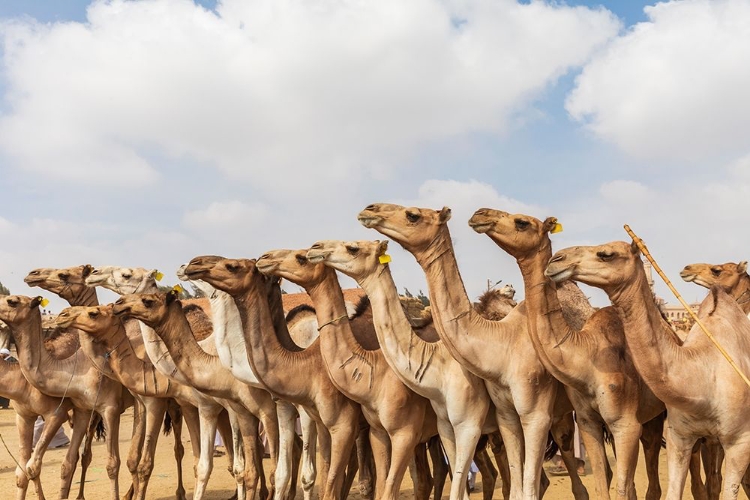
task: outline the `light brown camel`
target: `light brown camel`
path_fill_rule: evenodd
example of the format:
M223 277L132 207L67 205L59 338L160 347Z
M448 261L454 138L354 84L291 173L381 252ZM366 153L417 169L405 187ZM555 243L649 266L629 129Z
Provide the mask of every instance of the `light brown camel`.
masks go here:
M49 443L55 435L60 427L68 418L68 411L81 411L74 409L72 402L68 399L55 398L44 394L29 383L22 374L19 363L0 360L0 396L13 400L13 408L16 414L16 425L19 436L19 453L18 458L19 464L26 464L30 461L36 463L35 469L39 471L33 480L38 499L45 500L41 482L41 469L43 456ZM26 474L24 469L17 467L16 472L17 500L25 500L30 478ZM32 455L32 441L35 422L38 416L42 416L45 421L42 433Z
M272 461L274 468L277 460L278 426L275 411L275 404L271 404L270 395L264 390L251 388L237 381L226 373L221 373L222 368L216 357L216 344L212 335L200 342L196 342L191 327L187 328L190 338L185 337L186 347L196 347L198 351L191 351L201 362L205 362L206 373L202 373L188 361L181 357L182 369L170 352L170 348L150 324L138 319L140 330L148 357L160 372L177 382L196 389L227 409L232 426L232 443L235 451L233 473L237 482L238 497L243 498L248 490L253 496L259 481L261 498L265 498L269 494L256 451L258 427L254 419L261 415L269 440ZM90 269L84 281L90 286L102 286L119 294L142 293L158 292L155 277L159 271L140 268L126 268L114 266L103 266ZM200 460L198 473L207 481L211 471L211 461ZM259 414L257 405L253 402L256 397L264 403L265 410ZM245 453L238 452L240 446L244 447ZM213 425L209 420L204 425ZM217 379L212 384L211 378ZM207 429L212 437L213 432Z
M669 476L667 500L676 500L682 497L691 451L697 439L704 436L719 442L725 449L726 468L723 492L723 499L737 499L743 475L750 461L750 420L747 409L750 402L750 391L730 365L697 326L692 328L683 344L663 318L653 298L637 246L623 242L614 242L598 246L573 247L559 251L551 259L545 274L555 281L573 279L602 289L608 294L624 325L626 339L636 368L645 382L658 398L665 403L669 415L666 433ZM701 305L699 317L746 374L750 366L750 322L734 300L718 287L714 287Z
M133 433L126 465L134 480L124 498L132 498L141 499L145 498L148 484L153 468L153 454L156 448L161 423L168 408L171 407L170 418L175 434L175 458L177 463L178 481L176 499L185 499L185 493L182 477L182 467L181 463L184 452L181 440L181 412L174 402L170 405L167 400L138 394L128 387L135 399ZM36 286L56 294L73 306L88 306L99 305L95 289L84 284L84 275L90 270L90 266L83 265L64 269L44 268L32 270L24 280L29 286ZM79 341L80 346L93 364L109 377L122 383L121 379L113 374L109 366L106 350L100 349L83 336Z
M398 497L401 481L417 444L425 442L437 433L437 421L428 400L416 394L405 386L387 364L380 349L365 350L355 337L341 289L334 270L323 265L309 263L306 257L307 250L276 250L264 254L256 263L258 270L290 281L305 288L314 304L320 331L320 350L331 381L344 395L360 404L363 412L370 425L370 441L375 456L376 478L375 499L394 499ZM414 492L419 499L419 492Z
M658 470L658 460L661 444L665 406L643 382L637 372L627 346L622 324L613 307L599 309L579 331L571 327L563 316L555 284L544 276L544 271L552 253L549 232L555 229L558 220L551 217L543 221L531 216L484 208L476 211L468 223L478 233L485 234L501 248L515 258L523 276L525 287L525 304L529 336L545 368L562 383L576 412L577 419L596 480L596 498L610 498L605 449L602 430L605 425L612 433L617 454L617 467L615 495L620 500L636 497L634 478L638 452L638 441L642 438L649 480L646 500L655 500L661 497Z
M357 432L361 413L359 405L350 400L337 390L326 373L320 350L319 338L303 351L294 346L290 339L281 304L281 295L277 280L265 277L257 271L254 260L235 260L208 256L194 258L185 270L185 274L191 279L201 279L233 296L241 317L244 333L253 370L263 384L274 394L291 402L303 405L318 424L318 437L323 461L322 474L326 479L321 488L321 497L325 500L335 500L340 498L343 484L344 469L351 452Z
M405 207L389 204L372 204L357 216L362 224L392 238L415 256L426 275L437 330L446 348L462 367L483 380L495 407L495 416L506 448L511 469L511 498L538 498L546 440L552 424L570 476L572 489L576 498L587 498L588 494L577 473L577 462L573 453L571 439L562 440L562 434L572 435L572 407L564 391L558 391L559 382L544 368L526 331L528 326L524 307L515 308L503 321L488 321L475 312L465 289L459 272L447 223L451 215L450 209L435 210Z
M106 470L111 482L110 496L114 500L119 500L119 484L118 475L120 463L119 450L119 430L120 414L133 403L133 397L120 384L102 376L84 354L79 350L67 360L53 359L42 346L41 317L39 307L42 297L6 296L0 298L0 319L8 324L17 347L21 370L30 383L46 394L57 397L68 397L76 407L85 410L75 415L84 422L74 422L74 431L70 445L72 461L64 463L62 474L63 480L60 498L68 498L71 474L67 473L66 466L74 467L78 459L78 448L88 428L88 422L91 410L101 414L107 434L106 438L108 455ZM30 476L34 476L39 472L27 466Z
M258 449L258 424L262 421L268 438L272 463L276 463L278 446L278 425L275 404L267 391L251 387L232 376L230 371L223 366L217 356L206 353L195 339L179 302L175 299L173 307L158 308L154 302L149 305L151 294L122 295L116 303L114 310L116 314L136 318L155 330L167 347L177 367L193 386L203 392L229 401L239 419L246 462L249 466L245 478L245 485L252 499L259 480L264 483L262 460L262 449ZM178 292L173 290L168 296L173 300L177 297Z
M375 328L382 351L391 368L411 390L429 399L438 419L438 429L453 471L451 499L465 498L466 492L466 474L479 437L484 429L491 432L496 429L492 418L488 418L489 400L484 385L480 379L463 370L449 354L440 341L430 343L423 340L415 334L404 312L387 266L368 268L362 260L372 248L360 248L360 244L380 247L377 243L367 242L348 243L328 241L315 243L306 255L311 262L321 262L355 279L365 291L372 302ZM379 253L373 257L376 264Z
M747 261L742 261L738 263L712 264L699 263L687 265L680 273L682 279L688 282L692 282L709 289L713 286L719 286L727 293L735 299L745 314L750 316L750 276L747 272Z
M506 317L518 304L513 298L515 291L513 289L513 294L508 297L512 289L507 286L502 289L494 289L484 292L478 299L474 306L477 313L489 320L497 321Z

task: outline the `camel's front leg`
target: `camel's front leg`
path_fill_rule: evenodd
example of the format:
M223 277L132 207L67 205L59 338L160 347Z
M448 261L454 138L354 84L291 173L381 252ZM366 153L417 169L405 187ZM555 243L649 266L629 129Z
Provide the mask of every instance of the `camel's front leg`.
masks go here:
M502 494L504 500L508 500L510 496L510 471L506 449L499 431L488 435L490 446L498 467L499 473L502 483ZM562 445L560 448L562 454Z
M577 420L585 448L589 458L595 481L594 482L595 487L594 491L596 499L609 500L610 496L609 491L609 485L610 481L607 472L609 466L604 445L604 440L602 423L598 420L594 419L582 412L577 412Z
M691 490L694 500L708 500L708 496L706 487L702 479L702 466L701 455L702 443L700 439L693 447L689 466Z
M30 462L32 447L34 426L37 416L23 416L17 413L16 416L16 425L19 438L19 464L26 464ZM28 464L25 471L20 467L16 467L17 500L24 500L27 492L29 480L27 474ZM37 474L33 478L38 495L42 498L44 498L39 477L40 468L37 468ZM47 423L45 423L45 432L47 429ZM39 459L41 464L41 455ZM41 449L37 446L37 450ZM45 444L44 449L47 449Z
M108 476L111 482L111 495L113 500L119 500L119 471L120 467L119 444L119 435L120 413L119 408L113 407L107 407L102 411L102 416L107 433L106 441L108 454L108 462L106 468Z
M148 485L154 466L154 457L157 443L168 404L167 400L163 398L148 398L144 400L145 410L145 414L144 445L141 454L141 459L137 469L137 481L136 500L145 500Z
M468 499L467 484L468 473L472 459L476 450L477 443L481 434L481 423L469 421L454 422L454 431L456 448L455 457L455 462L451 464L453 469L451 489L451 500L463 499Z
M480 437L474 456L474 462L479 470L482 478L482 484L483 500L491 500L493 496L498 474L498 472L492 463L486 448L487 440Z
M667 447L668 479L668 486L666 500L681 500L686 480L687 472L690 461L692 448L696 440L695 436L683 436L676 431L669 421L668 422L666 433Z
M296 484L292 484L293 454L294 443L296 435L295 430L295 425L297 412L291 403L283 401L277 401L277 409L279 433L279 456L275 473L275 493L274 500L294 500Z
M358 476L359 480L359 488L361 497L366 500L372 500L375 492L373 488L374 484L375 468L373 453L370 443L370 438L369 434L370 426L362 415L360 422L360 427L356 439L356 453L357 465L359 472ZM348 488L341 492L348 497Z
M574 448L575 430L575 426L572 412L568 413L559 418L554 420L551 429L554 440L560 450L560 454L568 472L571 482L571 487L573 495L576 500L588 500L589 496L587 490L583 484L578 472L578 460L575 456Z
M414 485L414 500L428 500L433 483L433 479L430 473L427 455L427 448L425 443L418 443L413 450L413 458L410 462L409 467L410 474Z
M131 475L132 481L130 486L122 500L131 500L137 493L140 489L138 474L138 466L141 459L145 436L146 416L147 409L141 397L137 395L134 399L133 425L132 430L130 447L126 461L126 466Z
M302 434L303 448L302 455L301 480L303 491L303 500L312 500L313 489L316 481L317 471L318 425L316 421L312 418L306 410L298 408ZM330 435L324 436L328 431L321 432L321 439L328 439L328 452L330 457ZM327 461L325 464L324 478L327 474ZM323 452L323 447L321 444L321 455Z
M524 452L523 433L520 421L517 416L509 412L501 412L498 410L496 415L499 428L505 446L510 474L510 500L517 500L522 498L523 482L523 456Z
M352 453L358 430L359 408L347 404L339 412L330 428L330 451L328 455L329 465L328 473L326 478L325 495L321 500L339 500L341 495L347 462Z
M450 468L447 459L447 451L445 451L442 439L440 435L431 438L427 444L427 448L433 464L433 499L441 499L447 477L450 475ZM453 442L453 453L455 457L455 442ZM450 428L449 422L445 427ZM441 424L438 421L438 429ZM444 432L439 430L439 432ZM451 434L452 436L452 427Z
M661 498L661 488L659 478L659 456L661 449L661 445L663 434L664 420L663 413L655 418L643 424L641 440L643 447L647 474L649 483L646 495L646 500L657 500ZM618 459L618 469L619 467L619 457Z
M186 495L184 483L182 463L184 455L184 446L182 442L182 427L183 413L181 408L171 399L167 411L169 415L174 439L174 455L177 468L177 489L175 493L176 500L186 500Z
M275 488L275 471L278 466L280 437L279 436L279 421L275 403L269 401L271 406L266 408L260 408L259 417L264 429L269 448L269 453L271 461L271 470L268 471L270 485L269 496L276 497ZM262 461L264 451L261 446L260 455ZM263 483L265 480L264 475L261 475L260 479Z
M387 498L384 494L386 478L389 472L390 467L391 443L387 433L384 429L371 426L369 431L370 447L372 451L375 468L375 500L383 500ZM415 484L415 491L418 486Z
M193 458L193 477L197 479L197 471L200 460L201 452L200 445L201 441L199 409L190 405L182 406L183 418L187 428L190 441Z
M89 430L89 422L91 419L92 412L87 410L75 409L73 412L73 431L69 447L61 467L61 482L60 499L68 499L74 473L79 457L79 450L81 443Z
M742 485L742 481L750 461L750 441L742 441L731 445L728 445L724 447L726 467L724 476L723 493L722 498L725 500L736 500Z
M199 407L198 411L200 431L196 433L198 440L200 452L197 467L196 481L193 498L196 500L201 500L204 496L207 483L213 467L213 460L214 444L218 417L223 409L216 405L205 405ZM195 439L191 434L191 440Z
M635 470L637 462L639 447L639 438L641 434L641 425L636 421L627 422L622 420L612 425L611 429L614 437L615 445L617 452L617 464L616 495L618 500L636 500L636 495L634 481Z
M706 478L706 489L709 500L718 500L722 489L722 467L724 459L724 451L721 445L715 442L709 442L704 439L701 448L704 470Z

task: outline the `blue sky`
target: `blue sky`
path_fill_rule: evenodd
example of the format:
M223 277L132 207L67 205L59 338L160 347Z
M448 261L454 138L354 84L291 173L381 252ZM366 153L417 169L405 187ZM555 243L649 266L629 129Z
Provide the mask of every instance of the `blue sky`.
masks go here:
M488 277L522 286L515 262L466 227L467 216L482 205L562 218L566 228L554 247L625 239L621 224L628 223L643 235L672 277L689 262L744 260L750 238L736 232L750 189L750 152L741 131L750 126L744 92L750 77L741 63L750 55L750 43L732 21L750 14L747 0L688 0L660 4L648 17L643 10L653 2L467 2L460 7L430 0L407 7L391 1L356 8L345 2L316 9L316 3L275 6L270 1L201 2L208 14L188 1L98 2L87 18L88 1L5 1L0 4L0 235L6 242L0 253L0 280L16 292L26 293L21 277L31 268L85 263L171 269L202 252L253 257L270 248L307 246L318 238L373 239L379 236L358 226L355 212L374 200L454 208L452 228L467 290L475 297ZM421 272L408 254L395 252L393 270L399 284L414 290L424 286ZM440 24L450 15L469 19L458 31ZM690 301L704 294L693 285L679 285ZM596 303L607 302L593 291Z

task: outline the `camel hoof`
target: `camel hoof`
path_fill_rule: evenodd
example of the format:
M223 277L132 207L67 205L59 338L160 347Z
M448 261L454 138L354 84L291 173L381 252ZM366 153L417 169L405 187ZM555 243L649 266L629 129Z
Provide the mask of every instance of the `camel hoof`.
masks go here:
M235 492L233 496L228 499L229 500L237 500L238 498L238 494Z

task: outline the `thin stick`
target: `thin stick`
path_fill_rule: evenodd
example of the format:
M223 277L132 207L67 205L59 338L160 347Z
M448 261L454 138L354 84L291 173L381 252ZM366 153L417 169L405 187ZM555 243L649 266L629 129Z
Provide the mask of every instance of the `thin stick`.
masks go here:
M26 475L27 479L31 480L30 476L26 470L18 461L8 447L1 433L0 436L0 440L4 446L6 450L12 459L25 475Z
M750 381L726 351L709 331L677 291L651 255L642 239L635 235L635 234L627 224L623 227L641 252L649 261L652 265L654 269L663 280L688 313L709 339L716 347L747 385L750 387Z

